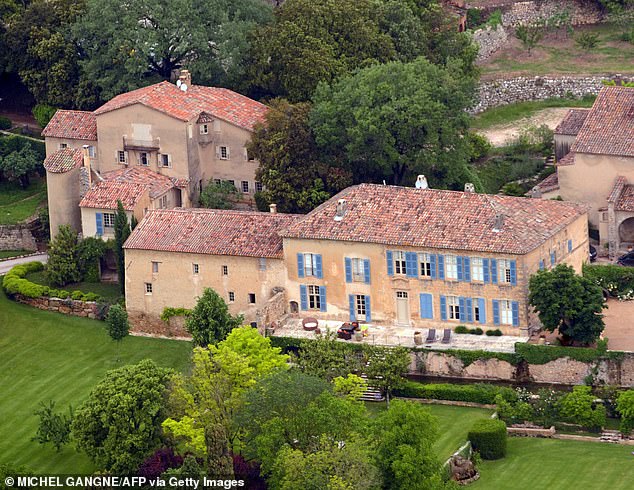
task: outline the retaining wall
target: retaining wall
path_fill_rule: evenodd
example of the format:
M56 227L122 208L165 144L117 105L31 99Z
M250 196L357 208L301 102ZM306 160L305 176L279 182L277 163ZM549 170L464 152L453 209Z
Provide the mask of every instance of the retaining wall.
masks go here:
M19 225L0 225L0 250L21 250L36 251L37 247L35 237L33 236L31 224L21 224Z
M502 25L499 25L494 29L489 26L485 28L474 31L472 36L474 42L479 46L477 61L483 61L489 58L494 53L506 45L508 41L508 34Z
M18 302L29 305L42 310L58 312L69 315L94 319L102 319L102 313L101 309L96 302L88 302L76 300L44 297L36 298L30 298L17 294L12 297Z

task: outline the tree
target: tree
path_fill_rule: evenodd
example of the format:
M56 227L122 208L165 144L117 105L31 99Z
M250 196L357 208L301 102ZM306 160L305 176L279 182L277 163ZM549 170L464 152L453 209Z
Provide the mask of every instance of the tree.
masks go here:
M625 435L628 436L634 428L634 388L621 393L617 399L617 410L621 417L620 432Z
M108 371L102 381L97 384L87 399L78 409L72 424L72 433L79 449L84 451L100 469L117 474L129 474L136 470L140 463L158 447L160 440L160 424L164 417L164 410L166 387L172 375L172 370L160 368L151 360L147 359L135 365L131 365Z
M345 378L340 376L333 379L334 393L340 396L343 396L353 401L359 401L367 389L367 384L366 380L354 374L348 374Z
M353 351L345 344L337 341L335 333L328 332L318 335L316 339L302 340L297 356L296 363L299 369L307 374L317 376L330 381L337 377L347 376L348 374L361 371L362 367L362 357L359 352Z
M122 294L125 294L125 253L123 247L124 244L131 232L130 226L126 212L121 201L117 199L117 210L115 214L114 230L115 236L115 247L114 251L117 264L118 279L120 288Z
M586 428L594 430L599 430L606 424L606 410L604 405L600 402L595 404L596 397L592 394L592 389L588 386L574 386L573 391L563 396L557 403L557 407L561 416L570 423L578 424Z
M235 202L240 199L235 185L227 181L224 181L217 183L210 181L204 188L200 195L199 200L201 207L216 209L233 209L235 206Z
M472 104L475 82L454 65L445 68L430 64L427 60L421 58L411 63L394 62L357 71L354 75L339 79L332 86L320 85L314 97L315 104L310 117L310 123L323 158L340 162L343 167L353 172L355 182L387 180L397 185L414 181L416 174L425 174L433 187L462 189L465 183L474 181L467 168L469 148L465 137L469 123L465 109Z
M105 319L108 333L112 340L119 342L124 338L129 335L130 326L128 320L128 315L126 310L119 304L115 304L109 307L108 313Z
M50 242L48 254L48 259L46 267L46 276L49 283L58 286L63 286L69 283L78 282L81 276L78 265L78 240L77 233L68 225L61 225L55 238Z
M408 372L411 361L408 349L397 347L383 347L369 346L366 348L367 366L365 370L371 385L379 389L386 398L386 403L389 408L391 393L405 382L405 376Z
M192 335L194 344L203 347L220 342L225 339L232 330L240 325L243 321L242 315L232 316L229 312L228 307L224 300L211 288L205 288L202 296L198 298L196 305L186 320L185 327L188 332Z
M541 22L534 22L532 23L524 23L520 24L516 27L515 34L516 38L520 40L530 56L531 50L543 39L545 32L545 25Z
M9 181L19 181L21 188L26 189L30 184L30 174L42 167L42 162L38 157L36 153L32 150L31 145L28 143L18 151L14 151L4 157L0 157L0 170Z
M71 427L73 416L73 410L69 405L69 415L67 416L54 412L55 402L51 399L48 404L42 402L40 410L34 412L40 419L36 435L33 439L41 444L52 443L58 453L62 447L70 441Z
M566 343L572 341L587 345L598 339L605 326L601 312L605 305L601 288L587 278L576 275L573 268L564 264L560 264L550 271L539 271L529 279L529 301L538 313L541 322L546 330L553 332L557 329Z
M198 84L230 85L243 77L244 55L248 47L247 33L257 25L269 21L272 7L259 0L142 0L131 2L116 0L86 0L86 12L73 27L73 33L82 52L81 66L85 77L97 86L106 100L116 95L162 79L169 80L177 69L186 66Z
M291 104L283 99L277 99L272 101L264 123L256 126L248 148L249 154L260 162L255 178L264 185L265 190L261 193L266 203L276 203L279 212L290 213L307 213L339 191L352 183L352 172L326 164L319 160L318 149L308 123L311 106L307 103Z
M441 466L433 446L439 435L437 419L431 415L430 411L421 404L409 401L395 400L386 411L379 414L374 421L372 429L376 463L383 476L384 488L395 490L405 488L416 490L439 489L448 487L443 481L441 473Z

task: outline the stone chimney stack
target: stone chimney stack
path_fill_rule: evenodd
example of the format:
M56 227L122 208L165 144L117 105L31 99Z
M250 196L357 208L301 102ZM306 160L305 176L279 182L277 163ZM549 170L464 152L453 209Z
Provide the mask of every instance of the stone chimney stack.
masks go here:
M343 218L347 209L347 203L345 199L340 199L337 201L336 214L334 220L337 221L341 221Z
M191 87L192 82L191 73L186 69L182 69L180 72L179 77L180 82L181 80L181 84L185 84L188 88Z
M429 187L428 182L425 176L423 175L418 175L416 180L415 187L418 189L428 189Z
M465 183L464 192L470 193L474 193L475 191L475 187L473 183Z
M277 205L275 204L270 204L269 209L270 207L270 213L272 214L276 214L277 212Z
M500 214L496 214L495 221L494 229L492 230L495 232L501 232L504 224L504 215Z

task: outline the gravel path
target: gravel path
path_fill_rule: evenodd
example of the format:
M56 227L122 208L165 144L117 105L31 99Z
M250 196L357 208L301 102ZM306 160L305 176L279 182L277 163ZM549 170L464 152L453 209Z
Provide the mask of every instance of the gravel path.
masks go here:
M13 267L17 265L29 262L36 261L46 262L48 257L46 253L39 254L33 255L26 257L6 260L0 262L0 275L7 272Z

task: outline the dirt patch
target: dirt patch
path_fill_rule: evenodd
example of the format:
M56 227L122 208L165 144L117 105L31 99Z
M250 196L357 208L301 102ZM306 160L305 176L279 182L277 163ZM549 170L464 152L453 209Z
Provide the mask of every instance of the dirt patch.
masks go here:
M606 327L603 335L609 339L608 346L611 350L634 351L634 301L619 301L611 298L608 302L608 309L604 310L604 320Z
M508 124L493 126L487 129L476 131L480 134L484 136L495 146L502 146L510 142L517 137L521 129L530 126L540 126L544 124L553 129L561 122L571 108L550 108L541 110L527 117L525 117Z

